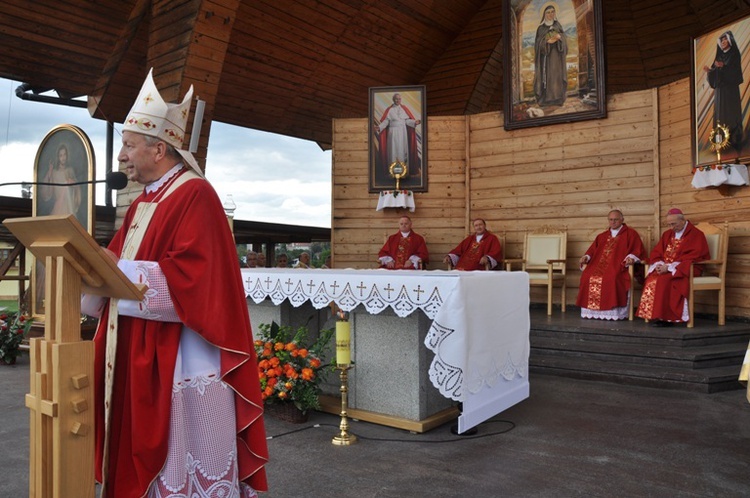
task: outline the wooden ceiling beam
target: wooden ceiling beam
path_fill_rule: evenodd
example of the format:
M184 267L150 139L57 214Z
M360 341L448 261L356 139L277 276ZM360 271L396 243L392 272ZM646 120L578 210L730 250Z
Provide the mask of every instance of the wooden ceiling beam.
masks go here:
M205 102L196 158L204 171L210 133L226 57L240 1L232 0L155 0L152 12L152 29L150 34L148 58L149 66L154 67L155 79L165 100L175 102L183 98L190 86L194 87L193 99ZM183 146L188 149L197 104L193 102L191 115Z
M124 114L129 110L126 103L123 108L123 94L117 90L111 90L115 85L115 79L122 75L121 66L133 42L137 37L138 32L147 16L150 0L137 0L130 12L122 30L117 38L114 48L109 56L93 90L89 95L88 102L88 109L91 116L113 122L122 122L125 118ZM130 97L131 105L135 96ZM131 92L126 92L129 97Z

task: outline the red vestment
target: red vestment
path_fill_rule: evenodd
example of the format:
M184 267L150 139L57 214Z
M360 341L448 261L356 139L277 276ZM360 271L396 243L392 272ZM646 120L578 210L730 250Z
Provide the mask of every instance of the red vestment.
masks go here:
M499 263L502 259L502 247L498 237L486 230L480 241L476 242L476 234L472 234L465 238L460 244L449 252L459 257L454 269L459 270L485 270L484 266L480 264L480 260L484 255L489 256Z
M665 231L656 247L651 252L649 261L652 265L659 262L667 264L679 262L674 275L669 272L662 274L658 274L654 271L647 276L638 310L637 316L649 320L660 320L676 322L683 321L683 312L689 291L689 285L688 276L691 263L710 259L710 254L705 235L691 223L687 222L683 233L680 239L676 239L673 230ZM702 269L698 266L694 266L694 275L701 275Z
M608 310L627 306L630 287L630 280L628 269L624 264L624 259L631 254L642 260L645 258L646 251L637 232L623 223L616 237L612 237L610 228L600 233L585 254L591 258L582 273L576 305L591 310Z
M414 255L418 256L424 264L428 263L428 253L425 241L423 237L413 231L406 237L403 237L401 232L391 235L378 254L378 258L389 256L394 259L395 269L404 269L404 265L409 258Z
M173 377L183 324L220 349L222 379L234 390L239 478L257 490L267 490L267 484L264 466L268 458L259 380L246 302L233 239L219 198L207 180L196 179L185 183L159 203L134 259L158 263L167 281L174 307L182 323L171 323L125 316L119 317L112 409L107 496L141 497L164 466L168 453ZM100 321L95 340L97 479L101 481L104 428L104 368L107 316L106 310ZM156 192L141 194L128 209L122 228L117 233L108 247L119 256L138 204L152 201L168 184Z

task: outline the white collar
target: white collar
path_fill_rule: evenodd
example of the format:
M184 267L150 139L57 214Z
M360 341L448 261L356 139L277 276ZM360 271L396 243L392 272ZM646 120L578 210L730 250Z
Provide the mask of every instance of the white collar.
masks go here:
M612 237L616 237L621 229L622 229L623 225L622 224L619 228L615 229L610 229L611 235Z
M475 237L476 241L479 242L480 242L486 232L485 232L481 234L476 234Z
M411 232L411 231L407 232L400 232L402 236L403 238L404 236L404 238L409 236Z
M174 166L166 173L159 179L146 186L145 189L147 195L156 191L162 186L171 178L177 174L183 167L183 163L180 162Z

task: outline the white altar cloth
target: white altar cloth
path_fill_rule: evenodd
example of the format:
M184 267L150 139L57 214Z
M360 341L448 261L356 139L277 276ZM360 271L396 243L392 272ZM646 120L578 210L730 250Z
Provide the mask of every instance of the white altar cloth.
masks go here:
M276 306L287 300L296 308L308 301L318 310L334 302L347 313L361 304L369 313L376 314L389 307L402 318L420 308L433 322L425 340L425 346L435 354L429 370L430 380L443 396L464 403L463 415L459 420L459 430L463 431L528 397L529 317L529 280L526 272L483 272L399 270L345 270L252 268L241 270L246 295L257 304L269 297Z

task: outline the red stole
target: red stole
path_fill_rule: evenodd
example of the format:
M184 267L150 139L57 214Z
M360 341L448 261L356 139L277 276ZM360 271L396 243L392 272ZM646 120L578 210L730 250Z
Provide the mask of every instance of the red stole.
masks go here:
M469 248L460 258L455 268L459 270L472 270L481 269L479 261L483 256L482 251L480 251L481 243L484 239L477 243L475 236L474 239L470 244Z
M396 253L394 257L395 263L396 268L404 268L405 261L408 261L411 255L411 242L410 237L401 237L398 243L397 249Z

